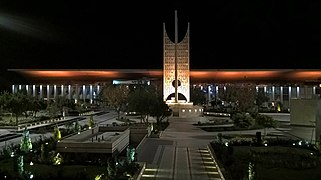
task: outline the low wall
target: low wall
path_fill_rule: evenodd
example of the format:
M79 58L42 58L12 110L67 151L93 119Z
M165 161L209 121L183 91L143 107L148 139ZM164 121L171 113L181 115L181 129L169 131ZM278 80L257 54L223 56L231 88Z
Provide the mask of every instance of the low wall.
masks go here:
M319 107L321 103L320 99L291 99L290 104L291 102L290 107L291 111L290 112L290 121L291 125L296 125L311 126L315 126L316 121L316 117L318 113L318 107Z
M123 131L127 129L128 127L130 130L130 144L137 145L135 144L139 144L148 133L148 127L147 129L146 125L136 125L138 126L133 125L131 126L111 126L113 127L105 126L100 126L99 129L100 132L108 132L119 131Z
M140 180L141 179L146 167L146 163L144 162L138 162L138 163L140 166L141 167L139 171L133 176L133 180Z
M189 104L169 104L170 109L173 111L173 116L185 118L183 117L199 117L203 115L203 107L201 106L194 105L191 103L187 103Z
M99 128L95 129L91 129L63 140L57 143L56 150L59 152L73 152L94 153L114 153L115 151L122 152L124 148L126 148L129 143L130 130L128 129L122 132L119 132L119 135L109 138L106 140L91 141L91 140L95 135L98 132L94 132Z

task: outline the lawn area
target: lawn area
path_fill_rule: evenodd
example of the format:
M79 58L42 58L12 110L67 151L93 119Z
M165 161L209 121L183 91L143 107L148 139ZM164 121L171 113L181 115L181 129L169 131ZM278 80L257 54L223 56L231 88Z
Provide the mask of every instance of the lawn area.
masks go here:
M321 157L317 151L309 149L297 147L271 146L263 147L265 146L232 146L222 151L216 147L216 149L212 146L219 162L226 170L231 177L227 177L226 180L244 178L248 178L249 166L249 162L252 162L256 178L254 179L265 180L292 180L296 179L313 180L321 180Z
M32 166L28 165L26 166L26 170L28 170L31 172L35 172L35 176L39 175L42 177L44 177L49 174L53 174L53 176L58 176L58 173L61 173L62 177L67 177L65 178L72 179L78 177L79 179L79 177L83 179L93 179L98 175L105 173L106 175L107 171L107 167L99 166L94 166L74 165L64 165L60 166L36 164Z
M279 179L285 180L286 179L291 180L295 179L316 180L321 178L321 157L315 155L315 151L312 151L308 149L299 148L295 147L283 147L274 146L270 147L254 147L254 154L258 157L254 158L257 163L257 173L258 179L274 180ZM244 155L244 153L240 153L237 157L240 157Z
M44 116L37 116L36 118L32 116L24 117L26 116L19 116L18 119L18 121L20 125L29 123L38 122L45 120L49 120L51 118ZM0 118L0 126L16 126L16 118L15 116L7 115L2 115Z
M56 177L65 177L62 179L95 179L95 175L99 175L107 172L107 167L103 166L94 166L72 165L65 165L57 166L53 165L37 164L33 164L32 167L29 163L24 165L24 170L29 171L34 175L34 179L48 179ZM3 172L7 172L12 175L16 174L13 169L13 157L12 159L0 161L0 171Z
M258 175L258 179L261 180L320 180L321 178L321 171L320 167L313 168L309 169L299 169L279 168L272 168L274 167L269 168L258 166L257 169Z
M0 126L2 126L15 125L15 121L16 121L15 117L10 115L3 115L1 116L0 117Z

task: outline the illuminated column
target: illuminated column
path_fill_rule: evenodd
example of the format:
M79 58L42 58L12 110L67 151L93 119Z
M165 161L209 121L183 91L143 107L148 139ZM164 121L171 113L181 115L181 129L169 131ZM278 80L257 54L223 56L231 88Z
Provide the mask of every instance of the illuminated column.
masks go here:
M21 91L21 85L18 85L18 90Z
M33 95L35 98L36 94L36 89L35 85L32 86Z
M299 95L300 91L300 87L298 85L296 88L297 94L297 98L300 98L300 93Z
M316 93L316 86L313 86L312 90L312 94L315 95Z
M68 99L71 99L71 85L68 85Z
M43 86L41 84L39 87L40 91L39 95L41 100L42 98L43 100Z
M50 98L50 85L47 85L47 99L49 102Z
M55 84L53 88L54 88L54 98L56 98L57 94L57 88Z
M280 100L283 105L283 86L281 86L280 89Z
M82 87L83 103L84 101L85 103L86 95L86 88L84 84Z
M276 87L272 86L272 101L275 101L275 88Z
M28 96L29 93L29 86L28 85L24 85L24 87Z
M97 85L97 94L101 93L100 92L100 85Z
M289 86L289 108L290 106L291 101L292 91L291 86Z
M12 85L12 93L15 93L15 85Z
M78 101L80 90L80 86L79 88L78 84L76 84L76 88L75 99L74 97L76 104Z
M256 93L258 93L259 86L258 88L258 86L254 87L256 88Z
M220 98L219 97L218 90L218 85L215 86L215 91L216 99Z
M61 85L61 96L64 96L64 85Z
M90 86L90 104L94 103L93 102L93 88L91 84Z
M267 90L267 86L264 86L264 94L266 94Z
M211 100L211 92L210 94L211 90L211 85L208 85L208 104L210 104Z

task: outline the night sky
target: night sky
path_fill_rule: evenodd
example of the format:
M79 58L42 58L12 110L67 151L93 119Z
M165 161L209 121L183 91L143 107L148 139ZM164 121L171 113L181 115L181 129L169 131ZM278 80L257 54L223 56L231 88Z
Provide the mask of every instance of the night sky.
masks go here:
M165 22L170 37L174 40L174 10L178 11L179 31L179 40L186 33L187 22L190 22L190 57L191 69L253 69L302 68L317 69L321 68L321 1L295 1L291 0L285 1L278 0L258 1L221 0L197 1L198 3L167 1L150 1L146 4L138 1L115 1L94 0L84 1L62 0L30 0L26 1L14 0L0 0L0 63L2 71L9 68L30 69L120 69L124 68L151 69L161 69L163 60L163 23Z

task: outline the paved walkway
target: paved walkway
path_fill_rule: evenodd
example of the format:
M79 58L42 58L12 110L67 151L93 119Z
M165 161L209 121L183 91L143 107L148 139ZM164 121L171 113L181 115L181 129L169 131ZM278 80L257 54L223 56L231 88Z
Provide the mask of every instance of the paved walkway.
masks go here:
M198 122L199 118L171 118L169 127L163 132L160 138L147 138L141 146L141 149L138 150L138 161L147 163L146 168L141 179L171 179L196 180L219 179L223 179L220 175L215 162L212 158L207 146L212 139L213 141L213 133L204 131L192 125L194 123Z

